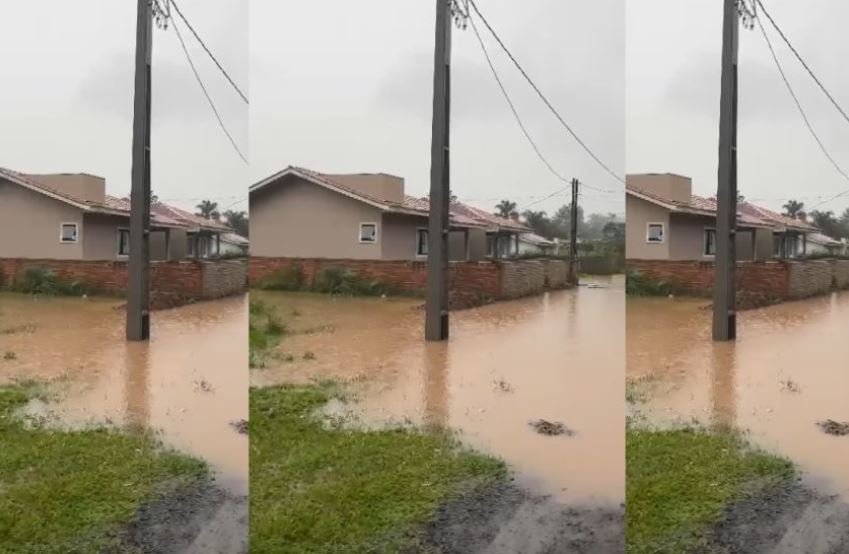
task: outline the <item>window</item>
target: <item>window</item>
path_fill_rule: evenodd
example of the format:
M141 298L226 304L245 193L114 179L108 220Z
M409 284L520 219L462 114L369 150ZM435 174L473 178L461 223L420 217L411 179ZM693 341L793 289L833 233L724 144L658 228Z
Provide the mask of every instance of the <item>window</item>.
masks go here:
M664 223L647 223L647 243L664 243Z
M715 256L716 252L716 233L715 229L706 228L705 231L704 256Z
M76 243L78 240L78 227L77 223L62 223L60 233L60 243Z
M127 229L118 229L118 256L129 256L129 249L130 231Z
M416 244L416 256L428 256L428 229L417 229Z
M359 233L359 243L377 243L377 223L361 223Z

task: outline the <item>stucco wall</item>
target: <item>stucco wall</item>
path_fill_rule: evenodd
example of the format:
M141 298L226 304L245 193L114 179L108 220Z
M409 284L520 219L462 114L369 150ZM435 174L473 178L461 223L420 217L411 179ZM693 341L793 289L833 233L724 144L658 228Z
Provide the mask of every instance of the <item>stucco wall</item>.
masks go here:
M118 256L118 229L129 229L129 218L99 214L85 214L84 219L86 238L83 250L83 259L92 261L105 260L126 261L127 256ZM164 231L155 230L150 233L150 253L152 261L166 261L168 252ZM185 258L187 245L185 230L171 229L169 239L172 248L171 253L171 260L179 260Z
M428 218L408 215L385 213L382 220L383 237L382 242L382 259L391 260L424 261L426 256L416 256L416 234L419 229L426 229L428 225ZM469 229L469 261L478 261L486 258L486 235L484 229ZM453 261L465 261L465 239L463 230L453 230L449 235L449 259Z
M48 197L7 181L0 179L0 257L23 258L81 259L86 238L86 232L84 228L82 211L65 203ZM60 223L78 223L78 241L74 243L60 243Z
M667 210L643 200L627 195L626 200L626 254L628 258L639 259L668 259L670 254L669 247L669 214ZM647 224L651 223L664 223L666 236L663 243L648 243L646 239L647 235Z
M251 253L257 256L334 258L341 259L381 259L384 236L379 209L295 177L290 177L270 185L250 195L250 221ZM372 244L359 243L359 226L360 222L377 223L378 229L377 242Z

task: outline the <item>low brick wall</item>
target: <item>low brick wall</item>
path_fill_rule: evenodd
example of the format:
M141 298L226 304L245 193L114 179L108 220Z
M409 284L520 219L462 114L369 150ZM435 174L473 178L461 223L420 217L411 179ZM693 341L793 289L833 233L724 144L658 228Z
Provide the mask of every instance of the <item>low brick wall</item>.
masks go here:
M568 279L569 263L561 260L500 260L473 262L450 262L449 267L449 282L451 305L455 307L469 307L490 301L514 298L542 293L547 288L565 288L569 286ZM248 274L250 283L257 285L277 273L298 265L306 282L313 281L317 273L324 269L334 267L347 269L366 279L378 281L402 292L417 294L425 291L427 278L427 262L408 261L355 260L251 257Z
M735 279L738 298L745 306L760 305L782 300L800 299L829 293L833 290L849 288L849 261L837 260L772 261L758 262L738 262ZM699 296L710 296L713 290L714 278L714 263L694 261L640 260L627 260L627 266L630 271L639 271L654 281L664 281L684 292Z
M212 299L242 293L246 290L247 276L247 260L185 260L168 262L160 261L152 262L150 275L151 303L154 309L172 307L201 300ZM46 260L0 258L0 272L2 276L1 286L11 286L22 272L30 268L44 268L55 272L60 279L68 281L77 281L93 292L106 295L125 296L128 288L128 267L126 262L112 261Z

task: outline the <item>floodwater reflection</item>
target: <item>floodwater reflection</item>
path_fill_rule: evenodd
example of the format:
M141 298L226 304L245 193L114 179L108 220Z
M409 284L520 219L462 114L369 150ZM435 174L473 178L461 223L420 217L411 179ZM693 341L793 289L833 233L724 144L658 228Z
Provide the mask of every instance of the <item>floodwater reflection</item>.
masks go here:
M618 503L624 501L624 335L624 278L593 279L601 288L584 287L452 313L450 341L427 344L423 338L423 314L420 301L405 299L332 298L319 295L265 292L251 293L253 297L276 307L292 333L282 341L274 367L252 371L254 385L333 379L351 381L358 399L355 408L368 422L405 421L446 426L456 430L467 444L505 459L516 471L519 482L534 491L574 503ZM578 433L573 437L550 437L537 434L528 423L539 418L562 422Z
M641 380L647 388L647 400L641 411L653 422L662 424L695 419L704 423L731 425L749 432L751 440L762 447L787 457L800 465L810 482L828 492L849 496L849 439L829 436L821 432L815 423L827 419L849 422L849 294L836 294L831 296L784 304L738 313L738 340L734 343L714 343L711 339L711 313L705 301L686 299L659 299L629 298L627 304L627 371L629 378Z
M108 299L42 298L0 292L0 353L11 352L15 355L0 361L0 384L22 379L55 380L60 397L46 405L50 415L69 425L109 422L155 430L166 445L207 460L222 485L238 494L247 493L248 437L237 433L230 423L247 418L247 298L241 296L153 313L150 343L128 343L124 338L124 311L122 302Z

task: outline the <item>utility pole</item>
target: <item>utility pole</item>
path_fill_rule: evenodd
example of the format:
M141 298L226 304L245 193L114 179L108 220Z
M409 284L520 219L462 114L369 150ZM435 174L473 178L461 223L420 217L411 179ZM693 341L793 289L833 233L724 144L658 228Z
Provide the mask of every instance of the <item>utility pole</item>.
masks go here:
M572 198L570 224L570 256L571 260L570 267L570 276L571 282L577 284L577 280L578 270L577 272L578 258L577 238L578 232L578 205L579 181L576 177L571 180L572 188Z
M430 189L427 273L427 284L425 338L429 341L445 341L449 335L448 291L449 259L448 249L450 193L449 156L450 90L451 28L451 0L437 0L434 66L434 81Z
M736 259L735 243L736 235L737 189L737 133L739 14L738 0L724 0L721 89L718 172L715 273L713 311L713 339L717 341L736 340L736 300L735 281Z
M129 272L126 335L129 341L147 341L150 335L149 292L150 250L149 245L150 221L150 146L151 124L151 74L153 19L153 0L138 0L135 70L135 90L132 157L131 211L130 219Z

